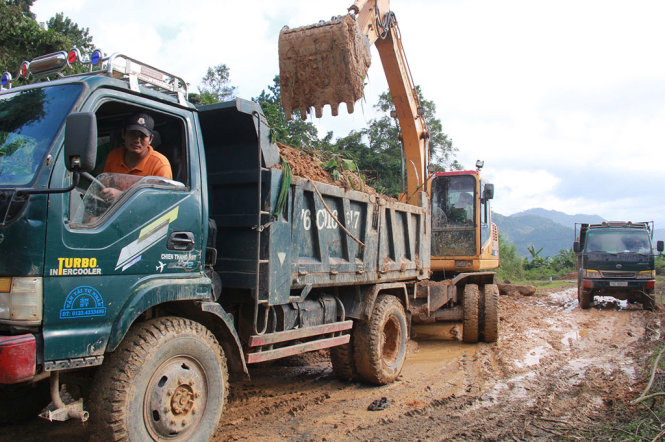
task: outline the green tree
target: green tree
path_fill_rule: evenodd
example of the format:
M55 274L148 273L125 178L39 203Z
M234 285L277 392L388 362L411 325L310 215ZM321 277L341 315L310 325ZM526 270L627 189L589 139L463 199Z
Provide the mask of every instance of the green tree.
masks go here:
M571 247L570 249L561 249L557 255L551 259L551 263L550 264L553 271L559 274L564 273L568 273L574 270L576 266L577 259L576 255Z
M403 191L402 179L403 173L401 136L398 121L389 115L395 109L390 92L383 92L374 108L385 115L371 121L369 127L363 132L369 140L369 152L358 160L360 168L375 170L380 188L390 195L397 195ZM452 141L443 131L441 121L435 116L436 110L435 103L424 98L420 87L415 87L424 112L424 117L430 135L429 142L432 164L439 170L458 170L462 168L455 158L457 150L453 145Z
M312 150L331 150L331 143L332 133L328 133L323 139L319 139L317 128L310 122L304 121L297 117L288 122L281 102L281 94L280 79L278 75L273 78L273 84L267 87L267 90L263 90L258 97L251 99L259 103L270 127L271 127L273 141L279 142L295 148L304 148Z
M83 29L62 14L57 14L45 24L46 29L41 27L30 10L33 0L0 0L0 63L0 70L9 71L13 76L17 75L21 63L26 60L30 60L38 56L63 50L67 51L74 46L78 47L84 54L92 48L93 44L87 28Z
M655 257L655 268L657 275L661 275L665 274L665 255L661 254L659 256Z
M5 4L17 7L21 11L24 16L34 19L37 17L30 10L35 0L3 0Z
M206 105L229 100L235 97L236 87L230 85L230 68L224 64L220 64L213 67L209 67L206 73L202 79L201 84L198 88L200 94L189 94L189 101L197 105Z
M497 280L502 281L517 281L525 279L525 273L522 259L518 254L515 245L507 241L500 235L499 240L499 246L500 266L497 270Z
M381 192L392 196L396 196L404 191L403 174L402 147L398 125L394 119L386 115L370 121L369 127L362 132L368 140L368 148L358 153L358 162L360 170L370 170L375 172L376 179L373 185ZM384 93L380 97L375 108L384 112L389 112L388 103L392 103L389 93Z
M75 46L84 54L89 55L95 49L93 44L92 37L89 33L89 28L81 28L69 18L62 13L56 13L56 15L47 21L47 28L49 32L53 32L61 35L67 38L71 44L70 49Z

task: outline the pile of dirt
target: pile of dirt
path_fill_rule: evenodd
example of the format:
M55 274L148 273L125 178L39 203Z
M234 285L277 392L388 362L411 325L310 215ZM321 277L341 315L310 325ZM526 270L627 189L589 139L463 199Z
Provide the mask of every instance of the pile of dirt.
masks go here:
M395 199L379 193L376 189L366 184L361 176L351 171L345 170L340 172L342 176L339 180L334 180L331 174L322 167L323 161L313 152L300 149L296 149L278 142L277 144L281 156L288 164L295 176L341 187L347 190L356 190L385 199L394 201Z
M532 285L527 285L505 284L497 284L499 291L500 295L512 295L514 296L519 294L525 296L530 296L534 295L536 291L536 287Z

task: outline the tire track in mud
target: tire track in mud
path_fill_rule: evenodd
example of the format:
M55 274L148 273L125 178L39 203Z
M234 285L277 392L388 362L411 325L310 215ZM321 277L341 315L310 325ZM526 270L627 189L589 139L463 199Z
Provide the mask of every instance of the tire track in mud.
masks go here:
M381 429L386 439L418 438L449 439L462 438L485 439L548 439L562 437L605 419L607 409L615 402L638 394L633 385L640 374L636 368L643 366L642 346L659 335L660 314L633 309L619 311L611 304L583 312L577 305L575 289L527 298L501 297L501 337L498 343L490 346L478 345L478 368L484 383L481 394L468 393L465 397L442 399L447 407L436 407L437 401L415 412L410 412ZM371 439L375 428L367 428L354 432L354 440Z

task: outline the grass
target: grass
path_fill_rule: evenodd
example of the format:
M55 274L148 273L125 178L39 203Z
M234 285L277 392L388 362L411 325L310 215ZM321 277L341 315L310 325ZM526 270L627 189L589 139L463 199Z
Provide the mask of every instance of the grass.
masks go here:
M551 288L568 286L576 284L575 281L567 280L555 280L557 279L551 281L547 280L511 280L511 284L520 285L532 285L538 288Z
M651 353L646 364L645 377L653 381L649 389L645 389L640 396L646 396L655 393L660 394L652 398L641 401L637 398L631 401L626 400L615 404L609 415L605 425L584 431L584 439L605 440L640 441L644 440L651 441L661 440L665 435L665 395L665 376L663 372L665 368L665 358L660 358L658 369L654 371L654 364L658 356L665 348L664 344L661 339L650 349Z

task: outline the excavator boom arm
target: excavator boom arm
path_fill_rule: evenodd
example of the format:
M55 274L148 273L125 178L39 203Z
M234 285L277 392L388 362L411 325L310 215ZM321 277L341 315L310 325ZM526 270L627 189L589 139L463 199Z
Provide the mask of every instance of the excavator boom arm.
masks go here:
M417 204L417 192L426 190L424 186L427 176L427 165L429 161L428 134L417 92L413 83L402 45L401 38L394 14L389 9L389 0L357 0L348 10L351 14L313 25L292 29L285 27L280 34L279 48L282 101L288 119L298 109L303 120L313 106L317 117L322 117L322 107L329 103L333 115L337 115L339 103L346 102L349 113L353 112L354 103L362 97L365 77L370 63L369 46L374 44L379 52L401 130L407 180L406 202Z

